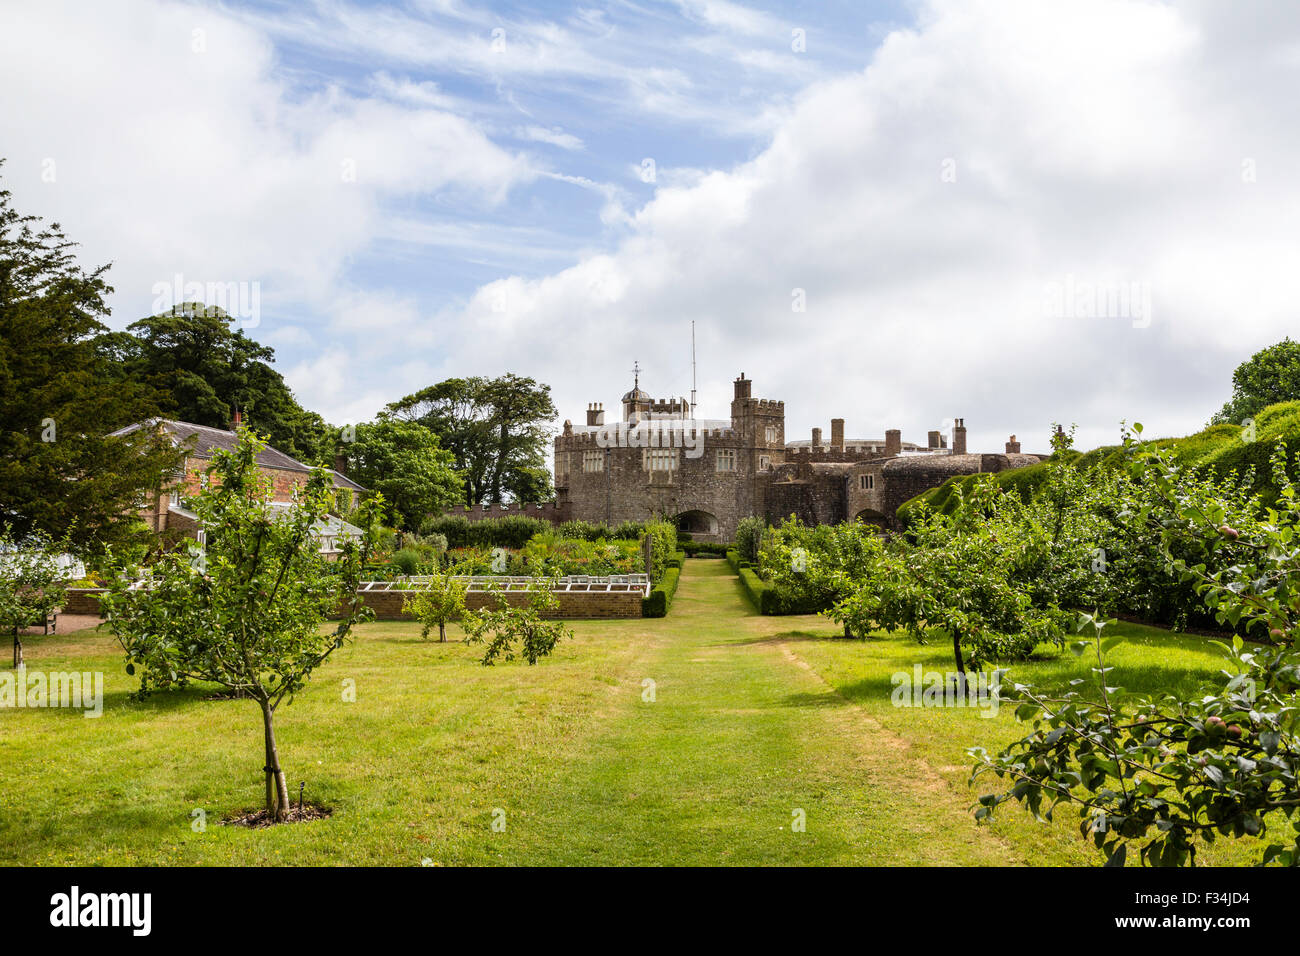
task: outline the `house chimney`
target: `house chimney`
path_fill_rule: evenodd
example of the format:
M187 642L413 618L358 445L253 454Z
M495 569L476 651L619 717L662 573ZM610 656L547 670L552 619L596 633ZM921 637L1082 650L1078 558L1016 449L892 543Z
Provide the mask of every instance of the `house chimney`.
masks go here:
M341 475L346 476L348 467L347 456L342 453L336 453L334 461L334 471Z
M747 380L742 372L739 378L734 381L734 398L737 400L751 398L751 392L752 380Z
M1007 454L1019 454L1021 451L1021 444L1016 440L1016 436L1012 434L1008 442L1006 443L1005 448Z
M820 427L814 427L812 431L811 447L814 449L820 449L822 442L822 431Z
M603 404L592 403L588 405L587 412L587 426L599 426L604 424L604 415Z
M964 419L958 418L954 422L952 449L954 454L959 455L963 455L967 453L967 430L964 424Z
M237 407L234 411L230 429L232 431L238 431L242 426L242 416L240 411Z
M901 429L888 429L885 434L885 454L892 457L897 456L901 453Z
M842 451L844 446L844 419L840 418L831 419L831 436L830 445L832 451Z
M940 431L929 431L927 435L927 445L929 449L934 450L942 447L942 437Z

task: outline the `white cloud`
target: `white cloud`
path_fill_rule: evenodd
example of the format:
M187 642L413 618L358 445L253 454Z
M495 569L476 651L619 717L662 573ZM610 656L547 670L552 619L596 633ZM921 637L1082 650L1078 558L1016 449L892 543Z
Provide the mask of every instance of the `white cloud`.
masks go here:
M558 127L549 128L533 125L515 128L515 137L525 140L550 144L566 150L579 150L583 148L583 141L578 137L566 132Z
M278 77L275 51L266 36L215 8L138 0L129 8L96 4L30 7L20 29L0 29L0 86L23 95L9 97L0 116L0 133L9 161L3 173L21 208L64 222L88 263L114 260L115 310L122 324L146 313L152 284L181 272L191 281L258 281L282 302L327 303L333 298L352 257L365 250L382 229L387 203L445 191L489 207L535 175L525 158L496 146L469 121L433 105L429 88L424 102L363 98L330 87L307 96ZM46 158L54 163L54 182L40 180Z
M698 321L706 414L725 414L729 378L744 368L762 395L786 399L790 434L845 416L850 431L872 435L901 425L912 438L954 416L966 416L974 445L997 450L1011 431L1041 450L1051 420L1078 421L1085 444L1113 440L1120 419L1140 419L1158 433L1196 429L1228 394L1231 368L1255 349L1292 331L1300 274L1288 267L1300 251L1290 215L1300 200L1300 186L1281 170L1297 146L1294 126L1263 120L1285 113L1296 69L1293 23L1260 33L1251 58L1217 46L1222 34L1200 11L1149 3L940 3L926 6L917 29L892 33L865 72L812 86L782 120L769 147L753 160L682 186L664 186L633 218L633 231L611 255L596 255L544 279L510 278L488 286L449 324L502 329L498 365L528 371L556 384L563 415L622 393L633 358L641 359L651 391L679 394L689 387L688 322ZM1135 316L1054 318L1044 313L1044 292L1067 277L1104 293L1129 282L1151 290L1152 322ZM1243 183L1241 160L1252 155L1269 174ZM791 312L794 289L806 293L807 312Z

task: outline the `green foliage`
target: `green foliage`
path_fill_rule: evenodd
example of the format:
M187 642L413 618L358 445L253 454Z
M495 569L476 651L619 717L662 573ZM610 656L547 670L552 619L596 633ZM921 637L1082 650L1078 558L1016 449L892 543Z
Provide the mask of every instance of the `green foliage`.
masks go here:
M20 539L36 534L66 540L69 548L83 555L100 554L105 546L120 544L129 533L141 493L157 488L181 464L182 454L158 434L144 429L120 438L107 437L113 430L156 414L158 395L140 382L122 379L115 365L96 348L95 337L106 333L107 265L87 271L74 260L72 244L56 225L45 225L36 217L21 214L11 206L9 191L0 189L0 512Z
M544 520L523 516L513 516L472 521L462 516L451 515L427 520L420 524L420 534L440 534L446 538L449 548L484 547L521 548L535 535L551 532L553 526Z
M758 564L760 577L770 585L774 593L768 600L769 613L804 614L825 611L855 591L878 563L884 547L883 539L876 527L857 521L833 525L806 526L793 516L781 525L768 529L761 539Z
M1300 400L1300 344L1288 338L1258 352L1234 371L1232 397L1214 417L1213 423L1242 424L1248 419L1258 415L1265 407L1279 403Z
M418 529L430 514L440 512L463 497L463 483L455 471L452 453L441 448L436 435L419 425L404 421L382 418L377 421L357 426L353 442L345 444L349 465L349 475L357 482L382 495L402 527Z
M456 470L464 478L464 504L501 503L507 496L520 501L541 501L551 498L553 491L546 466L550 424L557 414L548 386L531 379L510 374L493 379L474 377L448 379L388 405L386 416L417 424L438 436L441 446L452 454Z
M638 539L645 531L645 523L639 522L625 521L613 527L600 523L595 523L578 520L571 520L556 526L556 532L561 538L580 539L591 541L602 539L614 539L633 540Z
M206 548L166 554L148 569L122 565L114 568L101 602L107 626L126 652L128 674L140 674L140 694L206 680L257 702L263 713L268 815L282 820L289 811L288 794L275 743L273 716L279 705L304 687L314 670L349 639L354 624L371 616L356 592L371 539L344 541L336 562L325 560L313 536L332 505L332 485L325 471L314 470L297 500L288 509L273 505L269 482L255 463L264 441L245 428L234 452L217 451L208 470L209 483L188 502L206 533ZM322 631L322 623L342 607L343 617L332 630ZM378 509L378 498L367 507Z
M406 595L403 608L422 624L422 637L427 639L434 625L438 628L440 642L446 642L446 624L463 616L466 612L465 597L467 584L457 576L465 573L461 568L449 568L444 572L431 574L427 583L422 584L420 588Z
M1134 697L1109 684L1105 654L1115 643L1102 637L1107 622L1094 615L1081 615L1080 630L1092 629L1092 640L1076 647L1092 646L1100 700L1087 699L1075 689L1055 698L1018 683L1012 693L1019 719L1033 722L1033 732L994 757L977 747L975 777L988 772L1012 785L1008 791L983 795L977 817L983 820L1006 800L1016 800L1036 816L1049 819L1055 806L1070 804L1078 808L1082 830L1106 856L1107 865L1124 865L1130 845L1136 845L1142 862L1152 865L1193 864L1198 846L1220 837L1265 837L1276 819L1290 825L1284 841L1267 844L1260 861L1300 866L1300 740L1297 736L1296 692L1300 689L1300 654L1293 641L1300 630L1300 492L1288 471L1285 450L1279 445L1271 462L1279 503L1250 525L1231 521L1239 502L1220 497L1212 485L1192 479L1169 453L1132 454L1128 471L1136 484L1151 490L1152 499L1130 509L1131 526L1155 541L1171 574L1191 584L1220 623L1255 631L1278 644L1250 650L1239 636L1223 647L1229 661L1221 680L1195 696Z
M335 435L321 416L301 407L279 372L272 368L274 351L247 337L221 307L186 301L163 313L138 320L122 333L107 334L97 343L101 354L117 363L118 377L125 381L146 382L160 391L163 416L221 429L228 428L237 409L246 424L265 436L272 446L311 465L332 464Z
M548 620L544 616L558 610L559 603L553 592L554 582L536 584L527 593L527 604L512 607L503 591L492 592L496 602L496 608L465 613L463 626L468 643L484 643L486 647L481 663L489 667L498 660L512 661L518 652L531 666L551 653L558 642L565 637L572 639L572 631L559 620Z
M670 607L677 588L681 572L681 567L668 567L658 585L654 586L649 595L642 600L642 616L648 618L660 618L666 616Z
M28 627L46 622L55 609L62 605L66 597L66 574L59 564L57 554L65 549L39 534L23 539L16 538L9 527L5 527L0 533L0 627L12 628L14 641L13 666L17 669L23 662L23 645L19 632Z
M657 584L675 556L679 554L677 547L677 531L675 525L665 520L653 520L644 523L644 534L651 540L651 555L652 567L644 570L651 575L652 582Z
M602 575L639 573L643 571L639 544L634 541L621 540L607 541L603 540L591 541L560 538L555 532L547 531L535 535L520 549L478 547L454 548L447 552L447 559L466 568L465 573L484 575Z
M738 522L735 538L736 549L741 559L756 564L759 560L759 552L763 535L767 527L766 523L762 518L754 517L745 517Z

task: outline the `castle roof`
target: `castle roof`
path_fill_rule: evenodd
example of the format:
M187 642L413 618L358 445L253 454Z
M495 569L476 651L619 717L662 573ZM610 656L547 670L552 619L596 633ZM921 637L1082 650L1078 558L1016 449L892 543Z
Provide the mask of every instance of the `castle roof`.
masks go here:
M643 402L648 403L652 401L651 397L647 392L637 387L623 395L622 402L626 403L633 402L641 403Z

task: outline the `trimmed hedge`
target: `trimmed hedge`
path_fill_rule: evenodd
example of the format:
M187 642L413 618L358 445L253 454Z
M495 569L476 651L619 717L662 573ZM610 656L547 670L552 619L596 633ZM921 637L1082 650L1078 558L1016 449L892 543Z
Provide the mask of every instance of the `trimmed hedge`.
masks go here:
M679 545L682 551L689 557L697 557L703 555L716 556L720 557L725 556L729 548L726 544L711 542L696 542L688 539L684 540L679 532Z
M676 590L681 572L680 564L671 564L665 571L659 584L653 588L649 595L642 600L642 616L648 618L660 618L666 616Z
M777 613L774 609L776 594L774 589L768 584L762 581L753 569L747 566L740 568L738 572L740 583L754 607L761 614L773 614Z

